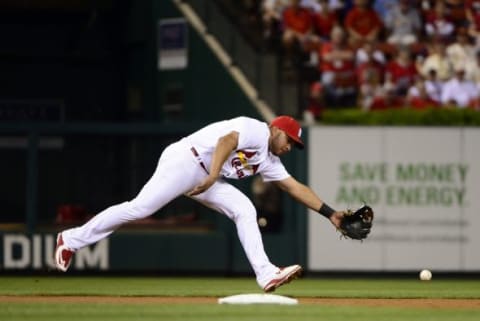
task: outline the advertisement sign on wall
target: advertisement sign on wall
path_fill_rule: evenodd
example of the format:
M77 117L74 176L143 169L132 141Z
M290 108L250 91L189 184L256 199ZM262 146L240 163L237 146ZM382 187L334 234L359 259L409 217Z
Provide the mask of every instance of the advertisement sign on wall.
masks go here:
M480 271L480 257L477 252L480 237L477 232L480 227L480 197L480 151L476 146L480 140L480 130L454 128L390 128L334 127L322 128L316 127L309 130L309 183L325 201L337 209L356 208L366 202L374 208L376 216L371 236L362 243L350 240L339 240L339 234L327 220L313 213L309 216L309 269L314 270L374 270L397 271L425 268L447 271Z

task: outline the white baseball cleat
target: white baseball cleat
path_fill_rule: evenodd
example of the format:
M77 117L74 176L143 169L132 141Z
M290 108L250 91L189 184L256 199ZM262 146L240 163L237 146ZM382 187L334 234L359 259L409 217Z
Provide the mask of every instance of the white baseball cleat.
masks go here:
M57 241L54 260L55 258L55 264L57 268L58 269L64 272L66 272L68 269L71 263L74 252L74 251L68 248L64 245L63 239L61 233L58 233L57 237Z
M301 275L303 268L299 265L294 265L286 267L280 268L279 267L279 271L276 272L272 280L271 279L263 289L266 292L272 292L282 285L288 283L292 280L297 278Z

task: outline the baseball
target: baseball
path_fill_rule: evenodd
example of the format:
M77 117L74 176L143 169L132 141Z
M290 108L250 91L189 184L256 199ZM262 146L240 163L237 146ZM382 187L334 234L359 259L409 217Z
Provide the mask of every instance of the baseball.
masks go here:
M420 280L425 281L430 281L432 277L432 274L430 270L425 269L421 271L419 275L420 279Z
M263 217L260 217L258 220L258 225L261 227L266 227L268 223L267 219Z

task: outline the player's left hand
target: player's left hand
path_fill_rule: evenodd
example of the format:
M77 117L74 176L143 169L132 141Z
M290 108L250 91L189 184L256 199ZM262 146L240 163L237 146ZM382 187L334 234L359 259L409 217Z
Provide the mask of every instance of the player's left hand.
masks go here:
M338 229L340 229L341 224L344 217L346 213L345 211L336 211L338 212L334 212L334 213L330 218L331 223Z

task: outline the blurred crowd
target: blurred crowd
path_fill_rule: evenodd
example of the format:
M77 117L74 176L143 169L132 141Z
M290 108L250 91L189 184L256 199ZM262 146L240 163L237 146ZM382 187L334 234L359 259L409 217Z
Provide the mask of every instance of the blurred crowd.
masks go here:
M282 68L298 70L306 65L315 70L315 75L308 84L309 90L305 110L309 118L320 118L325 108L339 108L360 106L363 110L378 110L394 108L480 108L480 0L264 0L257 6L261 17L265 41L275 45L282 53L283 60Z

